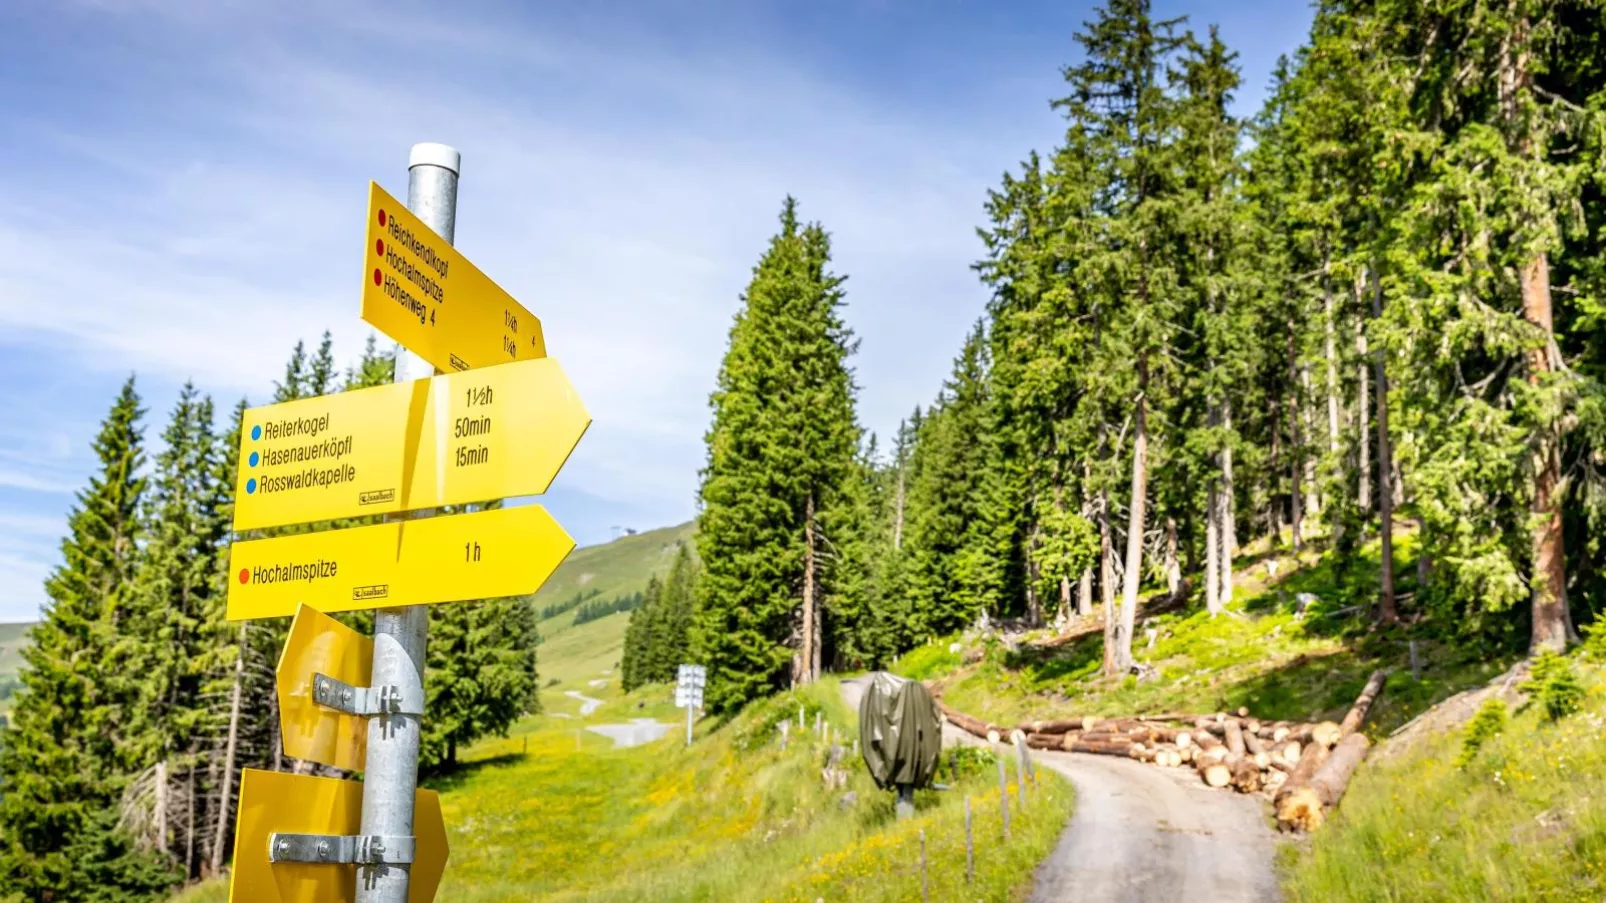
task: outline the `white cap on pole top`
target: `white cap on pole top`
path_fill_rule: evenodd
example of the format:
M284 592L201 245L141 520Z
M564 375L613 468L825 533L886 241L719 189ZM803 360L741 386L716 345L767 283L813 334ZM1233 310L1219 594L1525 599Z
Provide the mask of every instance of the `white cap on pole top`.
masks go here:
M447 169L460 176L460 162L461 156L458 150L448 145L430 142L413 144L409 157L409 169L422 165L432 165Z

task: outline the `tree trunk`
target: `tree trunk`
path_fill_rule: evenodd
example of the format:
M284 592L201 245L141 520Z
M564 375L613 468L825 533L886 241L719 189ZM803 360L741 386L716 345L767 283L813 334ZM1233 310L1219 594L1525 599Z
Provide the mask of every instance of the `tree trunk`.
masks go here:
M1302 477L1306 492L1305 503L1305 511L1307 515L1314 517L1319 515L1322 505L1316 472L1317 455L1310 454L1307 447L1301 455L1303 466ZM1302 406L1302 434L1306 442L1312 442L1315 430L1312 412L1310 406ZM1312 398L1310 367L1307 363L1300 365L1300 375L1301 387L1306 398Z
M1270 476L1267 494L1268 514L1268 524L1273 548L1280 547L1282 519L1276 476L1280 471L1281 436L1283 427L1282 404L1278 401L1273 401L1274 412L1269 463Z
M187 815L185 854L184 858L186 877L195 877L196 829L197 811L196 798L195 765L193 761L188 771L187 796Z
M1117 615L1114 604L1113 545L1109 519L1109 502L1107 490L1099 490L1099 522L1101 547L1100 562L1100 588L1104 625L1104 643L1103 672L1108 675L1116 673L1115 638L1115 626Z
M210 870L213 875L220 873L223 863L225 843L229 832L231 804L241 707L242 687L245 671L245 652L248 641L249 622L243 622L239 630L238 649L234 681L231 693L230 714L224 757L223 773L218 792L217 825L210 857Z
M893 542L895 552L901 551L901 541L903 529L905 498L905 464L900 462L898 468L894 504Z
M1324 315L1324 348L1329 454L1336 457L1339 446L1340 424L1340 406L1338 386L1338 369L1335 344L1336 322L1335 304L1327 271L1328 263L1324 261L1323 291Z
M1091 568L1085 568L1078 581L1077 605L1077 615L1084 617L1090 616L1092 611L1092 593L1093 573Z
M1222 421L1228 440L1222 449L1222 520L1218 527L1222 534L1225 552L1222 564L1223 587L1222 594L1224 603L1231 601L1233 594L1232 561L1239 549L1236 532L1236 510L1234 480L1233 440L1236 435L1233 431L1232 404L1228 401L1222 405Z
M1530 581L1532 604L1531 652L1565 650L1571 634L1566 601L1564 540L1560 493L1558 489L1560 470L1558 444L1553 426L1541 427L1531 515L1538 525L1531 537L1532 560ZM1520 274L1524 317L1541 331L1546 346L1528 351L1528 382L1538 386L1553 369L1550 351L1552 331L1552 307L1547 257L1542 252L1525 266Z
M1218 524L1219 506L1217 498L1218 489L1213 478L1207 490L1206 507L1206 597L1207 612L1213 617L1221 611L1219 592L1220 588L1219 566L1220 548Z
M1393 491L1390 485L1392 474L1392 457L1388 424L1387 385L1384 352L1381 347L1374 352L1378 459L1380 530L1381 542L1379 620L1384 623L1398 622L1393 561L1392 536ZM1372 271L1373 287L1372 307L1374 321L1380 320L1382 313L1382 286L1375 266Z
M803 566L802 636L799 660L801 673L799 683L809 683L814 680L817 668L814 554L814 498L812 492L805 499L805 521L804 526L805 540Z
M1370 450L1371 446L1369 402L1369 356L1363 322L1357 318L1355 338L1358 362L1357 366L1358 388L1356 399L1358 500L1363 519L1370 516L1372 509L1371 472ZM1357 284L1357 296L1361 289Z
M1166 521L1165 569L1168 592L1172 598L1177 597L1181 584L1181 565L1178 557L1177 542L1177 528L1175 518L1167 516Z
M1131 644L1142 571L1142 557L1146 510L1148 432L1147 427L1147 357L1140 352L1137 363L1138 377L1138 396L1136 405L1129 520L1120 625L1117 638L1117 672L1123 674L1130 670L1133 660Z
M164 854L169 853L168 822L168 761L164 759L156 763L154 782L154 829L157 850Z
M1289 433L1290 505L1292 544L1296 554L1302 549L1303 507L1302 502L1303 487L1302 483L1304 447L1301 429L1302 414L1299 393L1298 373L1293 323L1290 327L1287 349L1288 361L1288 395Z

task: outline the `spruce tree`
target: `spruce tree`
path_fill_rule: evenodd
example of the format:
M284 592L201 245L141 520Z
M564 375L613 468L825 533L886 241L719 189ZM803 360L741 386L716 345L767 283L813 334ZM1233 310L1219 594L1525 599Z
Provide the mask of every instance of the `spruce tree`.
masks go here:
M45 583L49 603L23 654L22 684L0 754L0 857L4 886L37 900L142 900L159 892L183 876L133 848L131 839L116 826L117 807L132 763L119 737L130 710L129 681L115 670L114 647L133 606L142 503L145 490L140 400L131 377L124 385L93 442L100 469L76 498L62 545L63 560Z
M856 344L841 318L842 278L830 272L830 242L822 227L799 223L795 200L785 200L780 229L757 266L734 324L712 398L713 422L707 434L708 460L701 479L698 551L705 571L699 589L698 638L709 672L709 709L725 712L791 679L806 683L819 673L823 601L835 590L826 583L822 557L835 541L826 531L830 511L843 502L843 482L850 477L860 436L854 413L854 386L846 363Z

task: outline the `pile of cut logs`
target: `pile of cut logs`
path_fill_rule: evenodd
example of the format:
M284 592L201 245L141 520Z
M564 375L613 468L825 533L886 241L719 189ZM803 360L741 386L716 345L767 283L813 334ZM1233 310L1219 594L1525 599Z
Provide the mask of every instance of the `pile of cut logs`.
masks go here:
M1279 824L1284 830L1312 831L1322 824L1326 812L1336 805L1369 747L1369 740L1357 731L1384 685L1388 671L1374 671L1358 699L1341 722L1306 723L1256 720L1242 707L1234 714L1189 715L1175 713L1112 717L1085 716L1026 722L1011 730L966 715L938 702L945 720L972 735L996 743L1020 733L1031 748L1120 756L1171 768L1191 766L1210 788L1230 787L1244 793L1262 792L1273 799Z

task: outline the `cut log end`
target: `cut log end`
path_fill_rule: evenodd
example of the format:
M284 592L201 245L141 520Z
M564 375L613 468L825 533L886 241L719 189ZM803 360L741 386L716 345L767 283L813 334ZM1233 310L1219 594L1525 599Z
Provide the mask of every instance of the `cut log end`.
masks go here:
M1311 732L1311 740L1330 749L1338 743L1343 734L1341 727L1333 722L1327 721L1314 725Z
M1233 778L1232 770L1222 762L1217 761L1203 766L1200 770L1201 776L1207 785L1214 788L1220 788L1228 786Z
M1276 806L1279 827L1286 831L1295 830L1308 833L1317 830L1322 824L1325 818L1322 803L1316 791L1308 787L1302 787L1289 792L1280 799Z

